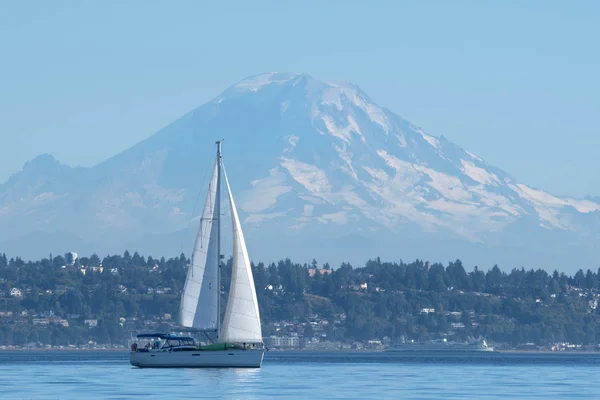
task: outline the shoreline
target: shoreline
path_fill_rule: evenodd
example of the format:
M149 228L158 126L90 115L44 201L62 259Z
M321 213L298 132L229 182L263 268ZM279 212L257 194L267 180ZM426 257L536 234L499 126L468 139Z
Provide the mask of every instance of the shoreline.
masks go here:
M496 350L491 352L471 351L443 351L429 350L421 351L417 350L397 352L388 352L384 350L352 350L348 349L340 350L336 350L316 349L312 350L300 349L271 349L267 352L278 353L334 353L357 354L363 353L372 354L378 353L391 355L440 354L476 354L480 355L493 354L554 354L559 355L582 354L600 354L600 350L585 350L563 351L541 350L520 350L516 349ZM130 348L61 348L7 348L0 349L0 353L7 352L81 352L87 353L92 352L129 353Z

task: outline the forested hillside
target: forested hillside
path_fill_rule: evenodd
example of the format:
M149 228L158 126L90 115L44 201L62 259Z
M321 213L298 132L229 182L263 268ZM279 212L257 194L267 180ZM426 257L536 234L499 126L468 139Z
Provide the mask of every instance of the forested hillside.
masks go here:
M496 266L486 272L477 268L467 271L459 260L444 265L417 260L411 263L382 261L377 258L360 267L343 264L333 269L327 264L300 264L287 260L269 264L257 263L253 268L263 326L263 336L295 334L307 340L315 336L323 340L338 341L380 339L387 336L393 341L401 338L421 340L446 336L455 340L464 340L470 337L484 337L489 341L515 346L529 342L544 346L559 342L590 344L600 341L597 302L600 286L599 271L579 271L574 276L537 270L516 269L506 274ZM132 334L146 330L169 330L176 320L180 296L189 262L185 255L169 259L155 259L126 252L122 255L110 256L101 259L96 255L78 258L71 253L30 262L0 254L0 345L21 345L34 342L55 345L82 344L91 340L98 343L126 343ZM223 301L226 301L231 259L223 267Z

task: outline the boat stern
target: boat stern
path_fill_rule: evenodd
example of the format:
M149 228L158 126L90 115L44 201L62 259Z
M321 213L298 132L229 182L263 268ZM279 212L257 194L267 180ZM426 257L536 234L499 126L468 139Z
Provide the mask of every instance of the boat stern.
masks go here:
M129 360L130 358L130 363L132 366L141 367L139 356L140 353L136 351L130 351L130 355Z

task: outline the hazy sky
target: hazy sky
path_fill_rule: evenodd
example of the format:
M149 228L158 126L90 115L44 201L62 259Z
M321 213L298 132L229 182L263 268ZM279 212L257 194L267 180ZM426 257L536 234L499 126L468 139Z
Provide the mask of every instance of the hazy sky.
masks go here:
M71 165L92 165L129 147L246 76L269 71L305 72L322 79L352 81L368 93L377 103L396 112L435 136L443 135L528 184L560 194L600 196L600 134L597 121L600 116L600 1L575 1L354 1L239 2L163 1L18 1L0 3L0 183L23 166L25 161L46 152Z

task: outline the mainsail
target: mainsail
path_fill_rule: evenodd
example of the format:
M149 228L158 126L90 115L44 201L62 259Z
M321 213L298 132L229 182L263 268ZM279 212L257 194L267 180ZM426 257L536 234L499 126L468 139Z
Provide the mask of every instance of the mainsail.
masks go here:
M180 326L208 331L218 331L219 325L219 297L220 293L219 270L219 228L220 206L219 191L220 187L220 152L216 160L206 199L192 256L192 263L188 270L181 300L179 318Z
M233 255L231 283L227 305L225 313L220 341L232 343L262 343L262 335L258 305L253 277L244 238L226 172L223 165L223 171L227 188L231 211L233 234Z

